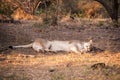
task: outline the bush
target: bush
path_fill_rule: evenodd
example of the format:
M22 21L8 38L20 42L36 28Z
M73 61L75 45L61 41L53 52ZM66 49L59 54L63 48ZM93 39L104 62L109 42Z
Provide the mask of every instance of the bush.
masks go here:
M16 8L17 7L15 7L9 2L1 1L0 4L0 14L3 14L9 17L11 17L11 15Z

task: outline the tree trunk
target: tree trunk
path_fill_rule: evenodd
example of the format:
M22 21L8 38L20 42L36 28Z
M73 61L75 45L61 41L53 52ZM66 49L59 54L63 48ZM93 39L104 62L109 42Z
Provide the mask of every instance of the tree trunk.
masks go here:
M114 23L118 23L118 11L119 5L118 7L119 3L118 5L118 0L114 0L113 3L113 11L112 20L116 22Z
M115 25L115 26L119 26L117 25L118 23L118 9L119 7L118 0L113 0L110 2L109 0L109 2L105 0L94 0L102 4L105 8L112 20ZM112 5L110 4L112 1Z

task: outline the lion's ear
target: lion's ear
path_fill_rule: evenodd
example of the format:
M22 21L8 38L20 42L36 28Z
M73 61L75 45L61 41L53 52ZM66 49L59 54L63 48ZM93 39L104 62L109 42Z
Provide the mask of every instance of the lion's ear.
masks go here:
M92 44L93 42L93 40L88 41Z

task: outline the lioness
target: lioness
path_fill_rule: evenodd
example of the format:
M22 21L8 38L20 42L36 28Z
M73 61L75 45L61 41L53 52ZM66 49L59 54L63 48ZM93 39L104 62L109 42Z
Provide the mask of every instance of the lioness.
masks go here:
M91 50L92 46L92 40L91 40L88 42L81 42L77 40L65 41L59 41L55 40L51 42L51 48L50 46L49 51L55 51L53 52L62 51L71 52L80 53L87 52Z
M24 48L31 47L36 51L38 52L43 51L43 52L46 51L53 51L51 52L63 51L70 52L81 53L90 51L92 46L92 40L91 40L88 42L81 42L77 40L66 41L62 41L56 40L51 41L43 39L36 39L35 41L27 45L12 46L9 47L12 48L18 48L23 47Z

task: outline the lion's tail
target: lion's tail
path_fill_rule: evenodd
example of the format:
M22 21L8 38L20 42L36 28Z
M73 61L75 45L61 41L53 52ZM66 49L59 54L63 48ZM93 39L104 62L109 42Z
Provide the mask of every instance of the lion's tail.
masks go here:
M8 47L12 49L17 48L25 48L32 47L33 43L29 43L31 44L23 45L14 46L10 46Z

